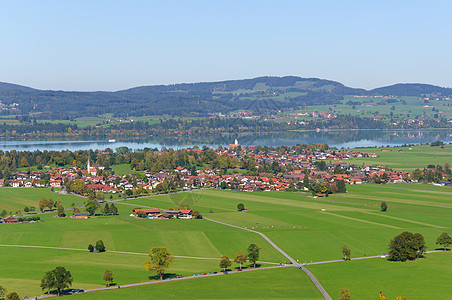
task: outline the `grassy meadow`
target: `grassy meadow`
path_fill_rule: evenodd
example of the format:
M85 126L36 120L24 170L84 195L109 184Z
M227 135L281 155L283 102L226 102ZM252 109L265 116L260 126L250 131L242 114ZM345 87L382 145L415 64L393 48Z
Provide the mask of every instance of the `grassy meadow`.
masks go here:
M411 171L417 168L421 169L426 168L429 164L436 165L440 164L444 167L445 162L446 163L452 164L452 144L447 144L442 147L426 145L415 146L411 147L385 147L383 148L392 150L388 152L383 152L381 148L371 148L353 149L359 151L379 154L377 158L352 158L346 161L349 163L353 163L358 165L365 164L378 165L387 166L394 169L401 170ZM398 152L399 148L403 152Z
M262 270L254 272L245 272L234 274L173 282L116 290L82 294L71 296L75 299L110 299L114 300L119 299L148 299L152 298L173 299L177 298L182 299L251 299L324 299L321 295L310 281L305 273L295 268L284 268L286 269Z
M261 260L264 266L286 261L284 257L256 234L205 220L154 220L138 219L128 216L135 207L177 208L182 204L200 211L204 217L263 232L290 255L301 262L322 261L342 258L341 247L346 244L351 250L352 257L385 254L390 239L403 231L423 233L429 250L437 249L436 238L442 232L452 233L452 188L420 184L392 184L388 185L351 185L346 194L335 194L325 198L312 198L303 193L275 192L261 192L247 193L212 189L119 201L115 203L119 210L119 216L98 216L85 220L55 218L50 214L41 216L44 222L33 224L0 224L0 283L10 291L15 290L22 296L40 295L39 281L44 272L60 265L72 271L74 278L74 288L101 287L104 269L112 269L118 284L150 281L154 275L143 267L147 252L154 246L166 246L176 258L168 273L186 276L201 272L219 271L219 259L223 254L233 258L238 251L244 251L251 242L261 247ZM442 268L426 280L420 278L420 274L430 274L436 267L450 265L451 254L435 253L415 262L395 263L382 259L315 265L308 267L318 278L333 298L337 299L340 288L349 288L358 299L370 299L378 296L379 289L394 298L399 295L412 299L428 290L437 298L448 295L442 283L452 276L451 268ZM176 282L74 296L81 298L126 298L132 294L144 298L150 295L166 295L185 298L297 298L316 299L320 296L304 273L295 268L287 268ZM52 193L48 190L32 189L1 189L0 208L13 194L5 196L4 191L13 191L20 204L41 198L33 193ZM85 250L90 243L94 244L99 239L103 240L107 248L107 253L93 254ZM237 203L244 203L249 212L237 212ZM382 201L388 203L388 212L381 212L379 208ZM67 249L27 248L18 246L62 247ZM412 285L408 291L409 282L420 280L421 284ZM115 253L111 250L132 252L137 254ZM397 284L402 275L403 284Z
M59 198L65 208L69 208L73 202L76 206L83 205L84 198L72 195L62 195L52 192L50 188L0 188L0 212L4 209L8 212L6 213L13 215L19 210L23 213L24 207L35 207L37 212L39 209L39 200L43 197L48 198L52 198L56 202Z

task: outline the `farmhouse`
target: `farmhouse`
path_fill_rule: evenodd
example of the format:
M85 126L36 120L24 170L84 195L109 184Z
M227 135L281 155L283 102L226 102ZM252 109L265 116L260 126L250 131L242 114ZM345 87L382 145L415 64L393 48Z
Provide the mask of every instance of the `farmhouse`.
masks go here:
M136 218L140 212L142 212L146 214L146 216L149 216L153 217L161 213L161 210L157 208L154 208L150 209L134 209L133 212Z
M18 221L15 217L9 216L8 216L3 219L4 223L18 223Z
M72 218L77 219L88 219L89 217L89 213L85 212L81 213L74 213L72 217Z

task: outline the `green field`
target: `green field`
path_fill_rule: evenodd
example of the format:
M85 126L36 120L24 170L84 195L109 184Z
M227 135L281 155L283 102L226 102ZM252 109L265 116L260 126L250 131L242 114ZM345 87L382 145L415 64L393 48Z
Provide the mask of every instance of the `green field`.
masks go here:
M428 254L426 258L411 262L402 263L400 262L389 262L383 259L377 259L336 263L311 266L309 268L317 277L324 284L324 288L333 296L338 297L338 291L342 288L348 288L351 292L352 299L377 299L381 290L390 300L400 296L404 299L446 299L450 298L450 283L452 280L451 264L452 258L452 252L447 253Z
M73 297L77 299L142 299L159 298L166 299L170 298L191 299L223 299L227 298L242 299L324 299L312 284L304 272L294 268L284 268L286 269L264 270L253 272L244 272L237 274L206 278L200 278L193 280L186 280L179 282L169 282L157 285L151 285L118 290L81 294Z
M354 163L358 165L365 164L387 166L394 169L411 171L417 168L421 169L426 168L430 164L435 166L439 164L443 166L446 163L452 164L452 144L447 144L442 147L426 145L415 146L411 147L384 147L384 149L392 149L388 152L383 152L381 148L370 148L354 149L352 150L379 154L377 158L352 158L346 161L350 164ZM403 151L398 152L399 149Z
M418 184L394 184L390 185L365 185L347 186L349 193L332 195L327 198L309 198L305 193L270 192L247 193L212 189L134 199L116 202L120 216L97 217L84 220L54 218L49 214L42 217L45 222L33 224L0 224L0 245L25 245L82 249L100 239L106 243L107 253L95 254L75 250L0 246L0 284L11 290L18 290L21 296L32 296L40 294L39 281L44 272L61 264L73 272L75 288L101 287L104 269L112 269L118 284L145 282L153 275L143 267L146 254L152 246L166 246L173 255L192 258L176 257L175 262L167 273L186 276L199 272L219 271L218 262L222 255L233 257L239 251L245 251L250 242L260 246L263 265L285 262L285 258L257 234L204 220L154 220L138 219L128 216L134 207L158 207L164 209L189 204L208 218L263 232L290 255L301 262L322 261L342 258L340 248L345 244L351 249L352 257L385 254L390 239L405 230L423 233L429 250L436 249L436 237L443 232L452 233L452 188ZM448 293L441 285L452 276L451 268L441 268L441 274L426 281L417 278L423 273L428 274L439 265L450 266L450 254L433 253L416 262L394 263L382 259L308 266L335 300L341 288L349 288L356 299L370 299L378 296L379 289L393 298L400 294L405 297L422 294L428 289L435 298L443 297ZM286 268L161 284L76 296L82 298L126 298L137 294L143 298L150 295L189 298L318 298L319 294L304 274L296 268ZM52 192L38 189L1 189L23 195L19 203L41 198L33 193ZM387 201L389 208L386 213L379 211L381 201ZM249 212L237 212L237 203L244 203ZM421 280L422 284L416 285L407 290L407 285L414 280ZM107 252L112 250L139 253L129 254ZM404 286L395 283L404 275ZM11 197L3 196L0 205Z
M83 205L84 198L72 195L61 195L51 191L49 188L0 188L0 212L4 209L6 210L8 214L15 214L19 210L23 211L26 206L29 207L34 206L38 212L39 210L38 201L43 197L48 198L52 198L55 202L59 198L66 209L74 202L76 206Z

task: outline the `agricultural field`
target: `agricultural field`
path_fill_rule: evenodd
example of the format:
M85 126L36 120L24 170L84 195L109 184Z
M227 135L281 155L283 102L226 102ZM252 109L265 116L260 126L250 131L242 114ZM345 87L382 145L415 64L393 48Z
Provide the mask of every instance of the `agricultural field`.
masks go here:
M16 214L16 212L20 210L23 213L25 207L35 207L37 212L39 209L38 202L42 197L47 198L52 198L55 202L59 199L61 200L62 204L65 208L69 208L73 202L77 206L83 205L85 199L77 196L71 195L64 195L53 192L48 188L43 189L31 188L0 188L0 212L4 209L11 215Z
M369 152L378 154L378 158L352 158L346 161L349 163L354 163L358 165L365 164L378 165L387 166L394 169L401 170L411 171L417 168L421 169L425 168L430 164L435 166L439 164L444 167L445 163L452 164L452 144L447 144L442 147L426 145L421 145L410 147L394 147L353 149L356 151ZM391 149L391 151L385 152L381 149Z
M295 268L284 268L286 269L266 270L262 270L254 272L244 272L237 274L206 278L200 278L193 280L186 280L179 282L172 282L156 285L151 285L118 290L107 291L96 293L90 293L75 295L73 299L128 299L132 297L135 299L148 299L153 298L172 299L176 298L183 299L239 299L276 299L280 298L289 299L324 299L321 295L314 287L305 273Z
M176 256L174 264L168 269L167 274L188 276L194 273L220 271L219 259L223 254L233 258L238 251L244 251L251 242L261 247L261 266L273 266L288 261L260 236L255 233L212 222L207 219L219 221L262 232L298 262L318 262L342 258L341 247L346 244L351 250L351 258L386 253L390 239L404 231L419 232L424 236L429 250L437 249L436 239L443 231L452 234L452 188L420 184L393 184L389 185L349 185L347 194L334 194L326 198L312 198L303 193L275 192L261 192L247 193L212 189L116 201L119 216L98 216L85 220L55 218L51 214L41 215L44 222L33 224L0 224L0 284L25 296L41 295L39 283L44 272L60 265L70 270L74 278L73 288L89 289L103 286L102 275L107 268L115 273L115 283L122 285L148 281L156 277L142 266L152 246L165 246ZM349 288L355 299L375 299L380 291L393 298L399 295L412 299L428 299L418 295L432 296L437 299L448 296L446 284L451 278L450 261L452 252L426 254L425 258L413 262L395 263L379 258L357 261L329 263L308 266L333 299L337 299L340 288ZM158 296L190 298L288 298L321 299L320 294L306 275L297 268L289 268L264 270L206 278L202 278L72 296L76 298L96 299ZM171 206L176 208L181 204L197 209L207 220L155 220L139 219L129 216L133 208L157 207L165 210ZM99 239L103 240L108 252L94 254L84 250ZM249 211L239 213L236 206L242 202ZM388 204L388 212L379 211L382 200ZM35 197L31 191L21 201ZM1 195L11 189L0 189ZM8 197L0 198L0 206ZM230 269L238 267L234 263Z

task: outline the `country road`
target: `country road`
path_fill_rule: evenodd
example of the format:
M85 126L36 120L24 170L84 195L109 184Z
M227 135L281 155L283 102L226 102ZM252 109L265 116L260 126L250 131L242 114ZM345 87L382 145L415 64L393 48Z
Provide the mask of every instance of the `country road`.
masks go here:
M260 232L253 230L234 225L214 220L207 218L203 218L209 221L236 228L247 231L255 233L259 235L265 239L266 241L291 262L291 266L296 267L298 267L304 271L309 277L319 291L324 297L326 300L330 300L332 299L317 279L308 269L301 264L297 263L297 261L290 256L273 242L273 241L264 234Z

